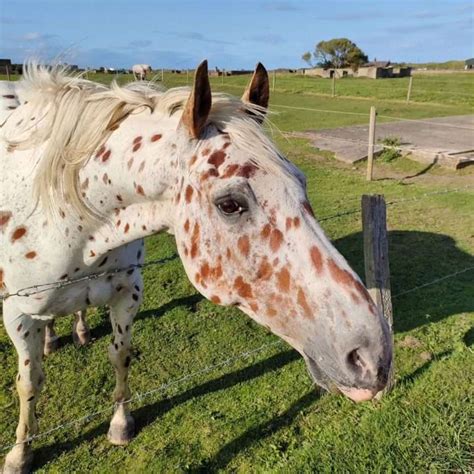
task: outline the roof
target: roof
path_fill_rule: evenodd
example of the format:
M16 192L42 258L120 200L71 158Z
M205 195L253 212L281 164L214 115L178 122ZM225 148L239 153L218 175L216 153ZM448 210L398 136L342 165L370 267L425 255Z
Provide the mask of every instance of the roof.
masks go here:
M465 62L466 65L474 65L474 58L469 58L471 59L466 59Z
M390 61L372 61L363 65L363 67L378 67L385 68L390 66L391 65Z

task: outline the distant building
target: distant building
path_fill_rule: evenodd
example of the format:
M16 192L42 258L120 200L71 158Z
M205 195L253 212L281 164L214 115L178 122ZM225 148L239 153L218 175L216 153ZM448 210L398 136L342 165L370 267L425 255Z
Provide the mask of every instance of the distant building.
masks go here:
M465 60L465 65L464 69L467 70L474 69L474 58L470 58L470 59Z
M363 77L375 79L388 78L394 78L411 76L411 67L393 67L389 61L372 61L361 66L355 70L351 68L313 68L304 70L304 74L312 76L317 76L325 78L332 78L336 74L336 78L347 77Z

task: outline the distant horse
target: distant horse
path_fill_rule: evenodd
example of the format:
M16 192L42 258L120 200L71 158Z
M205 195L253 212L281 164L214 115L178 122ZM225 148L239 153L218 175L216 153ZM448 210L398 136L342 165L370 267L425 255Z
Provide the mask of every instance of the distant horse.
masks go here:
M388 328L361 281L325 235L314 216L306 194L305 176L275 148L261 126L269 100L268 74L259 63L241 100L224 94L211 94L206 61L197 68L192 90L177 88L162 92L150 85L106 86L68 76L59 69L28 67L21 85L20 106L8 112L1 128L0 159L3 180L0 189L0 283L4 293L3 314L5 327L19 355L17 386L20 402L20 419L16 433L16 443L5 459L5 472L27 471L33 455L28 438L39 432L34 410L43 384L42 355L45 326L55 318L94 306L109 305L113 336L108 352L117 377L113 396L116 406L107 436L111 442L120 445L129 442L135 430L130 412L128 374L131 358L131 325L142 300L143 284L139 269L113 273L27 296L17 295L18 290L43 283L68 280L140 264L144 261L143 238L164 231L173 233L185 271L196 288L216 305L234 305L292 345L305 358L311 378L327 389L341 392L356 401L369 400L385 386L392 354Z
M134 76L135 80L145 80L148 72L152 73L152 69L150 65L144 64L137 64L132 67L132 72Z

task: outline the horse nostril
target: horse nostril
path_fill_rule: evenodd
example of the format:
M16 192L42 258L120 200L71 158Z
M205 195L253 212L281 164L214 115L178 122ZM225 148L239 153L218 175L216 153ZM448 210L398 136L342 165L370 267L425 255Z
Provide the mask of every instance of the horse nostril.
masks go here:
M356 348L348 353L346 360L347 365L351 371L358 373L360 373L365 369L366 365L366 364L359 351L359 348Z

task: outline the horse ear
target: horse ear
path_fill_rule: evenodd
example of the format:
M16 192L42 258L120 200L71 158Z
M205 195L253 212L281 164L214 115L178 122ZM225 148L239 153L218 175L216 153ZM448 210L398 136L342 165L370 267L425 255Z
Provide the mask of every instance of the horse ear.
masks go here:
M212 98L208 74L208 64L206 59L197 68L195 74L193 88L190 96L185 105L180 123L185 127L192 138L199 139L204 131L211 108L212 102Z
M263 65L259 62L256 67L251 80L242 97L242 102L250 103L261 107L265 109L268 107L269 97L269 80L267 71ZM262 117L257 119L261 121Z

